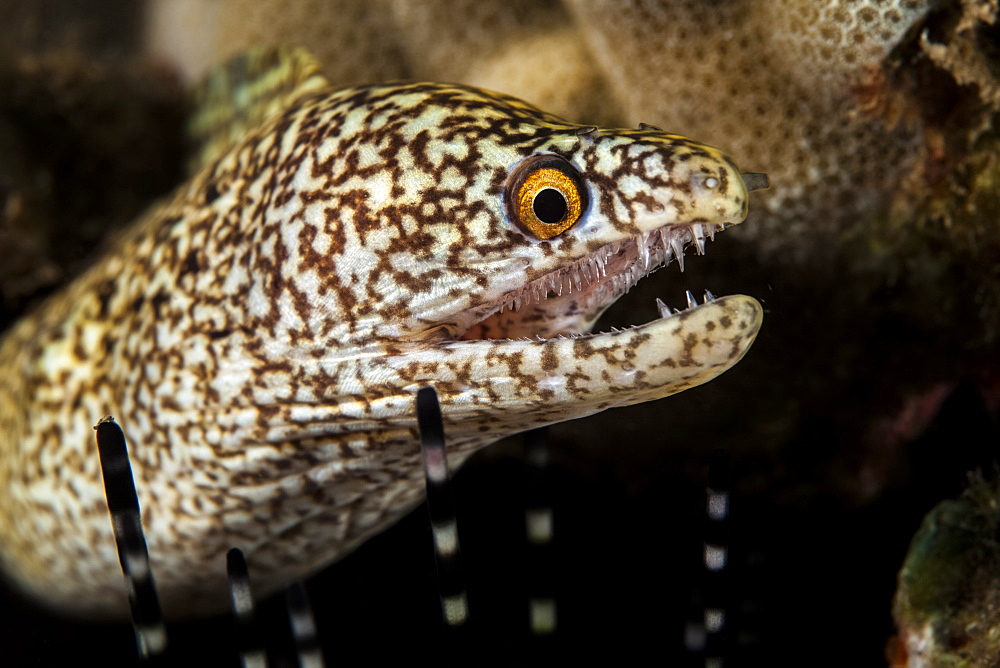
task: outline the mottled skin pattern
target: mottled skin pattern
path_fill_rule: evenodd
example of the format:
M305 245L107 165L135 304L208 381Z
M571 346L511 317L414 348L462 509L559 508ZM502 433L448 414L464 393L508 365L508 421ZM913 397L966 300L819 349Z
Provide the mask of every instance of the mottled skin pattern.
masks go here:
M718 227L743 221L748 196L738 169L717 150L655 130L603 130L572 125L507 96L457 86L412 84L312 91L300 97L145 215L92 269L10 331L0 346L0 553L7 576L39 599L66 612L103 616L123 615L126 600L103 492L92 425L112 413L127 435L157 587L168 615L205 614L227 607L223 555L233 545L245 550L257 593L267 594L322 567L399 518L422 499L424 487L413 407L416 388L433 384L440 396L453 467L483 446L512 433L666 395L703 383L738 362L761 324L761 307L749 297L728 297L624 331L583 336L608 304L693 236L689 222ZM544 153L560 154L581 172L590 203L579 224L547 242L532 238L506 216L503 201L504 180L524 158Z

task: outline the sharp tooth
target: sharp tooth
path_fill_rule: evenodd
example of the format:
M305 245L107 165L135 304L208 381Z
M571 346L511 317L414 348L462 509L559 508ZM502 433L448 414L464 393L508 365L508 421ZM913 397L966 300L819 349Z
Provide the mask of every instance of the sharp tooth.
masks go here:
M705 233L702 224L696 223L691 226L691 229L698 252L701 256L705 254Z
M671 255L671 251L668 240L668 236L665 231L661 231L660 238L660 243L664 253L664 263L669 262Z
M578 268L574 267L572 274L573 280L575 284L577 291L580 291L582 288L582 280L580 272Z
M669 263L672 255L667 239L667 235L665 231L661 230L658 237L654 243L658 243L662 256L659 264L662 265Z
M659 315L662 318L666 318L671 316L671 312L669 307L659 298L656 298L656 303Z
M705 303L708 303L715 300L716 296L710 291L706 290L705 293Z
M711 240L713 241L715 240L716 226L712 224L709 224L709 226L708 233Z
M519 311L521 307L521 299L520 295L518 295L514 297L513 304L513 309L511 309L515 312Z
M648 244L648 233L641 233L636 239L638 255L639 260L645 272L648 272L650 264L650 256Z
M682 273L684 270L684 251L682 242L678 236L673 236L670 241L670 243L679 266Z
M686 291L686 296L688 308L695 308L698 304L692 293L690 291Z

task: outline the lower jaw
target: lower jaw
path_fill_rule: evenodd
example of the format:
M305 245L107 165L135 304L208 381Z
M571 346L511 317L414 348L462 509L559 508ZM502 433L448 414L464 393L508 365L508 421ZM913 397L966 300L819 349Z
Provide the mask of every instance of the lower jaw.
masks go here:
M664 397L711 380L737 363L751 346L762 321L762 309L754 298L736 295L716 299L624 329L539 340L468 340L443 343L434 350L423 350L402 356L397 363L422 367L424 361L436 368L435 374L414 381L414 388L429 383L434 385L442 396L442 404L454 403L451 418L472 420L484 406L494 406L519 415L520 430L533 426L537 411L548 423L581 417L615 406L628 405ZM443 358L448 361L446 369L429 363ZM558 419L549 419L550 407Z

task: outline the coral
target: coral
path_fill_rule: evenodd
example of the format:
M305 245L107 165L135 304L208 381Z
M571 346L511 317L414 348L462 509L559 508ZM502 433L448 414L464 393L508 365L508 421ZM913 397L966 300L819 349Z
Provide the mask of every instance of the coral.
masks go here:
M894 615L900 628L900 641L910 665L961 665L976 666L997 665L1000 661L1000 546L997 539L1000 528L1000 491L995 480L987 480L978 474L971 477L970 485L959 499L942 502L929 513L915 536L899 577L899 585L894 606Z
M758 214L746 232L763 254L784 253L803 261L837 238L844 228L860 223L893 192L901 173L914 163L920 146L920 134L911 128L892 127L859 111L855 93L881 70L884 58L926 14L928 3L832 2L636 2L571 2L583 33L628 113L628 123L644 120L703 137L726 147L745 163L770 174L775 187L764 199L767 214Z
M148 21L150 25L148 49L153 54L172 63L189 84L200 79L212 67L249 48L271 44L287 44L305 47L323 62L324 71L335 85L346 86L414 76L403 57L390 16L380 2L349 0L333 3L322 0L300 0L296 2L268 1L203 2L199 0L168 0L150 3Z

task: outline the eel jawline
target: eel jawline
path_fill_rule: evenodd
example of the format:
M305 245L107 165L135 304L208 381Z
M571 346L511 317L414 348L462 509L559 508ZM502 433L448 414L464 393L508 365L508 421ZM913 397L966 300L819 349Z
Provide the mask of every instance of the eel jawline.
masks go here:
M762 322L762 308L756 300L743 294L710 299L703 304L626 329L598 334L540 340L474 340L452 341L434 349L417 350L388 362L422 369L421 362L445 356L451 364L413 378L413 390L431 382L440 394L456 439L472 435L463 434L464 420L473 425L484 404L502 407L505 418L493 426L498 437L537 426L582 417L613 407L629 405L665 397L710 381L739 362L751 346Z

